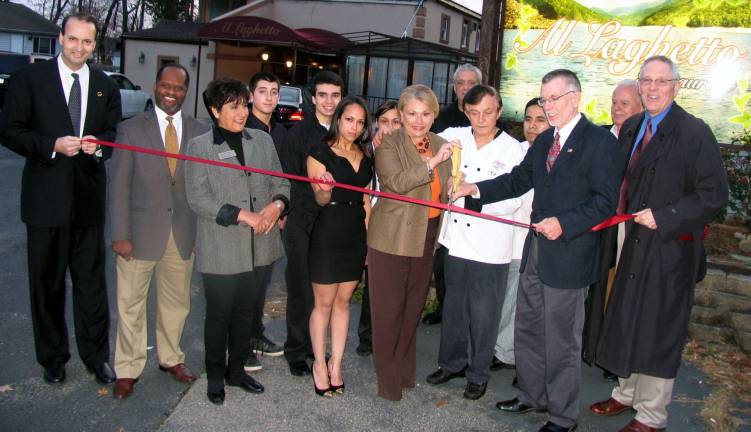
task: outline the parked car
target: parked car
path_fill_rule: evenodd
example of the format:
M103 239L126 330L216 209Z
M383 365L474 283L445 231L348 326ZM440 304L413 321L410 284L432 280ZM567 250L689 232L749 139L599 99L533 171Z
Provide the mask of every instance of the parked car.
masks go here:
M134 84L125 76L119 73L106 71L104 73L110 77L116 84L120 90L121 99L122 115L123 119L133 117L141 112L150 110L153 106L153 102L149 93L142 90L140 86Z
M301 120L305 117L304 110L303 89L301 87L281 85L278 104L274 111L273 115L275 121L290 127L297 122Z
M34 62L30 55L5 52L0 52L0 112L3 108L5 95L11 75L17 70Z

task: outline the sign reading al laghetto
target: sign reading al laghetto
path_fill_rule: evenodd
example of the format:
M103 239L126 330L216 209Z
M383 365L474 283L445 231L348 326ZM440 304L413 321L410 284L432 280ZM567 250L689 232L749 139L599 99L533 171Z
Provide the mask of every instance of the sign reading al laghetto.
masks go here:
M504 2L505 14L503 46L504 66L501 76L501 90L504 100L504 117L521 121L526 102L539 94L540 79L549 70L566 67L578 73L583 86L583 112L598 124L611 123L609 110L612 91L622 79L637 79L642 60L654 55L666 55L679 65L681 89L677 98L679 104L708 123L720 142L730 142L735 134L751 126L751 9L748 0L512 0Z

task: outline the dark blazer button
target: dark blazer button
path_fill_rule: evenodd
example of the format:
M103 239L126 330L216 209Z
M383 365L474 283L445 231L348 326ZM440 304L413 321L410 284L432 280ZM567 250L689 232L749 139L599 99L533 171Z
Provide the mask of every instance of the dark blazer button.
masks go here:
M478 173L480 171L482 170L479 168L477 168Z
M453 220L455 224L456 223L459 222L455 219Z
M171 213L172 212L172 208L168 208L167 211Z
M470 223L465 224L468 226L466 227L470 227Z
M633 241L637 244L640 243L640 239L637 238Z
M635 277L634 273L630 273L628 276L629 279L634 279Z
M645 203L647 202L642 202L641 205L641 207L645 208L647 204Z
M256 197L253 197L252 200L254 202L256 202Z

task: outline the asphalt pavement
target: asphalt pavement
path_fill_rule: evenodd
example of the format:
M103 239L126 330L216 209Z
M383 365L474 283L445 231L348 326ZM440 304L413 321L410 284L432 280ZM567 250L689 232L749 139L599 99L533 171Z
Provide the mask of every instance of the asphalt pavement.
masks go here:
M496 401L516 397L516 390L510 386L514 371L493 372L486 396L477 401L463 400L464 379L457 379L440 386L427 385L423 379L435 369L441 326L426 327L421 325L418 334L417 372L418 386L405 392L401 402L390 402L377 397L372 357L359 357L353 352L357 343L356 326L360 306L352 305L350 334L344 364L345 394L331 399L315 396L311 379L290 376L283 357L261 357L263 369L253 375L267 387L263 395L250 395L228 386L225 406L212 406L205 397L206 383L203 365L203 328L204 302L200 279L195 274L192 289L192 310L185 327L182 346L187 355L186 364L202 377L191 385L176 382L167 374L159 371L153 341L154 297L152 289L149 302L149 350L146 368L131 397L125 400L113 400L111 387L97 384L78 358L74 339L69 288L67 306L72 358L67 366L68 378L63 385L48 385L42 379L42 368L35 361L29 306L26 266L26 232L19 213L20 183L23 159L0 147L0 250L0 409L0 431L117 431L324 431L535 431L546 421L543 414L507 415L494 408ZM698 415L702 401L711 391L704 376L690 364L683 364L676 381L673 403L668 407L671 431L701 431L706 429ZM615 431L630 420L628 412L614 418L594 417L586 406L609 396L613 384L601 381L599 369L583 366L579 431ZM116 311L114 255L107 249L107 279L111 313L110 346L114 357ZM266 320L267 331L277 342L285 339L284 319ZM281 273L277 270L271 295L280 295Z

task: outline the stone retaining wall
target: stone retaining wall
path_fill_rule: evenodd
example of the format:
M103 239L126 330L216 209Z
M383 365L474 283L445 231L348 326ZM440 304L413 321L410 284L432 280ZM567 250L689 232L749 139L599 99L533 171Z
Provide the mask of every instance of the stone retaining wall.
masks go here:
M728 272L710 267L704 280L698 284L695 294L695 302L689 327L689 336L698 341L731 343L740 347L746 352L751 352L751 276Z

